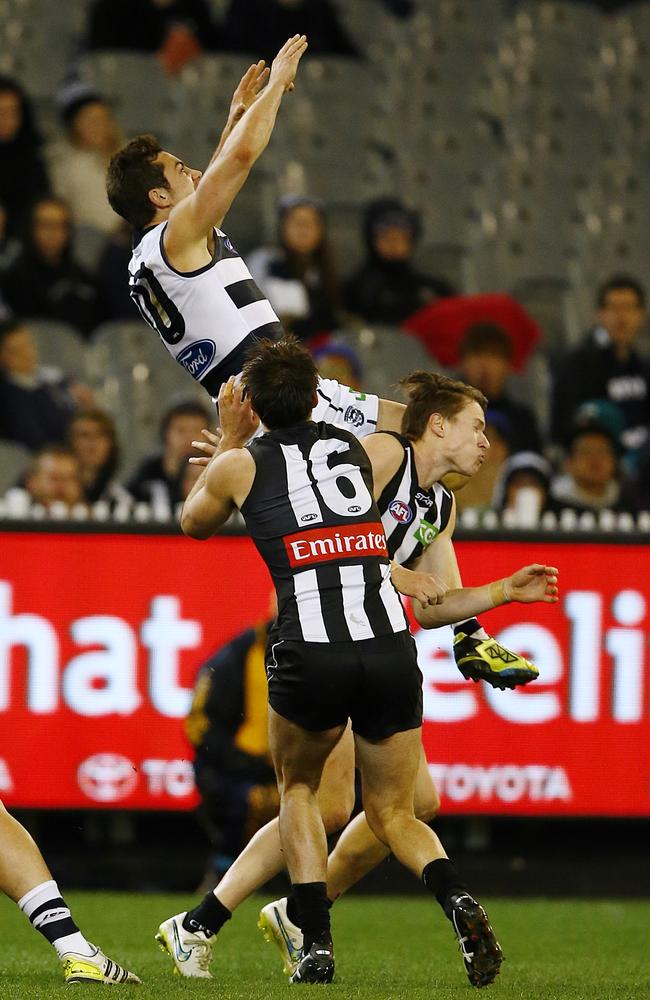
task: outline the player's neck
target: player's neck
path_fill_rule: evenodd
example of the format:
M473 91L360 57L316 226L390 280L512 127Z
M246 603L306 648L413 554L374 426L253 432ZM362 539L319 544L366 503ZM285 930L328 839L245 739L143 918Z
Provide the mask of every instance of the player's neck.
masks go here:
M449 471L448 462L442 454L432 447L430 442L419 440L412 443L418 482L423 489L428 489L441 479Z

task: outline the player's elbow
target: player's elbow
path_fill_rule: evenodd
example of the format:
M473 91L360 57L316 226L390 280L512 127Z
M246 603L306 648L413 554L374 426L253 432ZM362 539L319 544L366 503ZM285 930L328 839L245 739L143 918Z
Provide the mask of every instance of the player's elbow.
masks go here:
M242 142L233 147L231 154L232 161L243 171L248 171L252 166L256 159L255 152L251 144L246 142Z
M205 526L200 524L188 511L183 510L180 521L181 530L187 536L197 540L204 540L210 537L211 533Z
M436 628L446 623L443 621L439 620L439 614L436 607L423 608L421 604L417 601L412 601L412 610L416 621L421 628L425 629Z

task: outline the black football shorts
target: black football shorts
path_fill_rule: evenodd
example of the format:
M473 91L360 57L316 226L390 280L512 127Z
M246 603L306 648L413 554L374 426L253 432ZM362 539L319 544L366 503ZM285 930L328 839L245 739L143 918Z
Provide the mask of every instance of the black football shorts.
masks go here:
M415 643L408 629L395 634L358 641L320 643L277 639L277 632L271 635L267 649L266 664L270 706L280 715L308 731L324 731L344 724L351 718L353 731L368 740L381 740L399 732L421 727L423 706L422 675L418 666Z

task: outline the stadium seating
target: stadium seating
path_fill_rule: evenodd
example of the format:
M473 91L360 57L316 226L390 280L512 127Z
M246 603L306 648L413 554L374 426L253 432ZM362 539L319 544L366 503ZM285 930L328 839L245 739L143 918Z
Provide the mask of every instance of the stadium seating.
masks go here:
M399 329L387 326L374 325L356 329L336 331L335 338L351 347L360 358L363 368L363 385L368 391L391 397L395 396L397 383L407 372L421 368L431 368L434 363L432 357L417 338Z
M650 284L649 209L643 166L650 138L650 2L631 3L615 16L605 18L595 4L562 0L481 0L479 17L475 0L414 0L412 17L396 18L380 0L356 4L335 0L341 19L365 55L360 60L311 55L304 61L297 90L284 103L272 141L228 215L228 231L242 253L276 238L278 196L287 192L319 194L327 204L331 242L342 277L351 272L363 257L362 206L374 196L398 194L421 211L423 226L417 265L449 278L461 291L512 289L545 329L544 355L555 358L592 319L594 285L613 270L626 270ZM189 62L176 77L166 76L154 56L127 51L85 54L77 64L82 76L108 96L127 135L151 129L190 162L204 167L223 128L233 90L251 58L247 54L209 53ZM73 331L46 324L34 324L43 360L91 378L101 398L128 426L137 412L152 433L165 395L195 388L176 367L165 362L154 336L135 325L101 331L87 350ZM87 0L5 0L0 5L0 71L15 74L31 95L47 135L57 126L55 93L81 47ZM369 350L352 338L368 355L369 375L384 387L394 378L389 346L398 343L392 330ZM94 264L102 246L94 233L80 229L75 238L84 260ZM228 0L210 0L219 17Z
M57 368L66 374L83 381L88 378L87 359L84 341L74 328L65 324L54 321L30 319L27 324L37 343L40 362L41 366Z
M127 136L154 131L163 145L171 138L172 102L172 91L174 86L156 58L148 54L126 51L104 51L87 54L80 60L80 75L109 100L118 119Z
M155 333L143 323L106 323L95 331L88 352L88 372L100 406L114 417L124 449L123 468L128 472L139 458L154 447L158 439L158 430L161 417L170 404L191 398L197 398L205 404L207 400L206 394L179 365L170 362Z

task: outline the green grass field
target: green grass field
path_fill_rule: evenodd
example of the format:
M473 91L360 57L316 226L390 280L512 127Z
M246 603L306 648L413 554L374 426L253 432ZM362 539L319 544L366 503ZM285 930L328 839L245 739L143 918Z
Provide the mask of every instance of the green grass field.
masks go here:
M507 958L500 976L487 995L498 1000L641 1000L650 997L650 902L565 902L496 900L486 906ZM132 994L141 1000L211 996L229 1000L276 1000L292 989L283 976L276 951L262 939L255 926L259 904L253 900L241 908L220 936L213 965L214 981L185 981L171 975L171 964L151 940L159 921L186 906L188 897L99 893L70 893L65 895L85 933L109 954L139 973L145 984L141 987L116 987L117 994ZM331 999L386 1000L403 997L413 1000L449 1000L473 995L466 979L450 927L435 904L426 897L354 897L341 901L332 913L337 959L336 982L326 990ZM52 950L30 927L14 905L3 897L0 901L0 1000L39 1000L61 996L63 988L59 965Z

